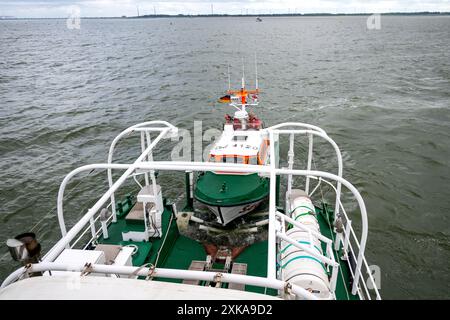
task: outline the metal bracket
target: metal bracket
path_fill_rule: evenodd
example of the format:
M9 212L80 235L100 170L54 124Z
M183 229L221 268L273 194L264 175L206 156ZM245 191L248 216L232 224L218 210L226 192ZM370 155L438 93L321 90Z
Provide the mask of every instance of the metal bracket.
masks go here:
M21 276L19 277L27 276L25 277L30 277L31 270L30 272L31 268L32 270L32 265L33 264L29 263L24 266L24 270Z
M147 281L149 280L153 280L153 278L155 273L156 265L155 267L152 263L149 268L149 271L147 276L145 280Z
M216 284L215 287L218 288L221 286L221 282L223 275L222 273L216 273L213 280Z
M80 275L80 277L86 276L93 272L93 268L91 263L86 263Z
M293 294L292 293L292 284L288 282L287 282L284 287L284 294L289 295Z
M340 216L335 220L334 226L336 233L343 233L344 231L344 227L343 222Z

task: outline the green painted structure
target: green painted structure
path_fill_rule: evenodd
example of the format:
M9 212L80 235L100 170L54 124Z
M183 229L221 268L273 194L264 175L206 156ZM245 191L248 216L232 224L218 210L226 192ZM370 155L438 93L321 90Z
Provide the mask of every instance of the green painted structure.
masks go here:
M188 270L192 261L205 261L207 256L203 244L180 234L176 221L175 215L172 211L172 205L165 203L165 209L162 216L162 228L163 238L153 238L148 242L122 241L122 232L135 231L144 231L144 225L124 220L125 217L135 204L135 198L129 194L124 200L117 203L117 222L110 224L108 228L109 239L99 238L98 242L102 244L129 245L135 245L139 248L132 261L134 267L152 263L155 267ZM233 262L247 264L247 275L263 277L267 277L267 241L259 241L245 248L236 258ZM347 262L340 259L342 252L335 252L335 258L340 264L336 293L337 300L357 300L357 296L351 295L351 278ZM322 234L331 239L335 236L330 221L333 221L333 212L323 203L321 208L315 207ZM250 286L246 286L245 291L262 293L277 296L276 290ZM156 280L181 283L183 280L160 278ZM215 264L214 268L223 268L223 265ZM168 232L166 239L163 246L163 241L165 233ZM223 283L222 287L226 288L229 284ZM267 232L263 228L260 232ZM198 285L205 285L201 281Z
M199 201L207 205L224 207L235 206L256 202L268 196L269 192L269 182L267 178L263 178L256 174L240 175L218 174L211 172L206 172L198 176L196 184L196 188L193 196Z

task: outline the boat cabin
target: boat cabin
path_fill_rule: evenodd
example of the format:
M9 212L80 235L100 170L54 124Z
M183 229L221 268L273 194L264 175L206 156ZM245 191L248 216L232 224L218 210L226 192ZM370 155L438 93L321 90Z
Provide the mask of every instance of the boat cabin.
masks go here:
M261 131L251 130L235 130L235 124L226 124L222 135L211 150L209 156L209 162L222 163L231 163L257 165L265 165L268 160L268 138Z

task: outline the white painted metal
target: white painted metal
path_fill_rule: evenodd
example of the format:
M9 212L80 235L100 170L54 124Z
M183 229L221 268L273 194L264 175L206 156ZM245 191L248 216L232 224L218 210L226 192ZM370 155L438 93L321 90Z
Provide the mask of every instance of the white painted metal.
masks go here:
M145 133L147 132L141 131L141 150L142 154L144 152L146 148L145 141ZM147 171L145 174L144 172L145 186L147 186L149 185L149 175Z
M88 263L95 264L105 264L105 253L102 251L91 250L69 249L65 249L57 258L55 261L56 264L64 264L70 266L67 270L63 271L54 271L50 274L53 276L62 276L66 274L66 272L75 272L75 275L79 275L78 270L80 266L83 267ZM51 275L47 273L43 275ZM101 274L95 274L98 276Z
M150 121L138 124L137 124L128 128L123 131L115 138L111 144L108 155L108 164L112 163L113 156L115 147L119 140L126 136L130 135L134 132L151 132L153 131L161 133L167 129L169 129L170 137L177 136L178 132L178 128L169 123L165 121ZM111 195L111 207L113 218L113 222L117 222L116 214L115 199L114 192ZM109 187L111 188L113 184L111 168L107 171ZM163 127L154 127L154 125L163 125Z
M64 218L62 217L63 207L63 196L65 187L70 177L70 173L63 181L59 189L57 205L58 217L62 235L65 236L67 232L66 227L64 223ZM110 183L110 188L107 193L110 193L109 197L113 194L128 177L132 173L135 168L128 166L126 172L119 178L117 182L111 185L112 181L112 174L107 177ZM152 144L148 146L146 150L139 156L135 163L141 163L142 161L152 149L156 146L159 141L169 133L170 129L168 128L162 130L162 131ZM115 204L112 200L111 205L113 213L113 217L115 214ZM115 143L113 141L112 150L114 150ZM110 155L109 159L112 158L112 154L110 150ZM111 169L112 168L106 167L110 172ZM96 169L95 165L92 169ZM72 171L73 174L76 170ZM114 189L111 193L111 189Z
M119 266L132 266L132 257L135 250L135 248L129 246L125 246L121 248L121 250L116 257L113 262L112 265Z
M315 215L315 208L310 198L305 195L300 195L290 201L289 211L293 220L303 227L299 228L294 225L286 232L280 233L294 242L301 244L308 248L310 251L292 245L292 242L282 241L280 263L282 271L282 279L310 289L310 291L319 297L327 297L333 294L328 277L325 270L325 265L321 262L325 256L322 251L322 245L320 239L311 233L320 234L320 227L317 219ZM328 257L333 261L332 267L337 266L332 254Z
M276 175L275 168L276 170L275 161L275 145L274 134L271 130L269 133L270 149L270 182L269 205L269 216L268 245L267 268L267 277L270 279L276 279L276 263L277 259L276 248L276 228L275 224L276 214Z
M338 171L337 175L342 178L343 170L343 165L342 156L340 150L338 146L323 130L319 128L322 131L316 130L283 130L277 129L273 131L279 134L304 134L311 135L311 140L313 136L317 136L322 138L332 145L335 151L337 159L338 165ZM335 214L337 217L340 211L340 207L337 202L340 201L341 189L341 184L338 180L336 183L337 185L335 209ZM308 158L308 164L309 162L309 158L312 157L312 148L310 143L309 147ZM299 124L299 126L303 126L305 124ZM294 126L293 123L289 125ZM267 130L273 130L272 128ZM314 125L310 127L315 127ZM311 168L307 169L310 170Z
M302 249L296 247L287 242L282 241L282 254L281 256L282 280L299 285L301 287L309 289L312 293L321 298L327 298L332 295L330 283L323 265L319 260L307 253ZM312 242L311 243L307 233L299 231L299 229L290 229L286 234L287 237L298 243L309 242L313 246L312 250L315 251L322 256L322 249L319 241Z
M109 237L107 226L107 222L105 221L101 221L102 234L103 234L104 239L108 239Z
M319 136L331 143L335 150L338 160L338 175L320 171L287 169L279 169L271 157L269 166L246 165L226 163L221 163L154 161L145 161L150 159L152 150L163 137L176 134L177 129L166 122L154 121L137 125L125 130L115 138L110 148L107 164L88 165L74 170L66 176L61 185L58 196L58 217L61 230L63 236L47 254L42 263L32 266L36 270L46 265L48 269L52 269L56 265L47 263L54 261L61 253L79 234L85 227L91 225L92 221L98 221L94 217L104 204L110 199L113 214L110 218L114 221L115 217L114 192L136 171L151 172L155 170L194 171L214 171L252 173L257 173L270 176L269 230L268 259L268 278L263 281L265 287L272 287L265 284L271 282L273 288L284 289L282 282L277 282L275 265L277 254L277 238L282 239L298 247L299 244L286 237L281 226L286 222L291 223L297 227L301 224L276 211L275 196L277 175L300 176L308 177L322 181L330 180L336 182L336 213L341 208L345 217L348 218L340 200L340 186L344 185L354 196L360 208L362 227L359 242L351 225L347 225L345 233L345 242L351 253L357 260L354 277L354 285L352 292L363 298L360 285L366 293L365 298L370 299L365 281L361 279L362 267L368 272L369 268L364 256L368 227L366 210L363 199L354 186L342 178L342 158L338 147L326 134L322 129L311 125L296 123L286 123L266 129L270 139L270 157L275 156L275 144L279 134L307 134L311 136ZM65 188L73 176L79 173L95 169L107 169L108 175L109 189L67 233L63 215L63 201ZM133 164L111 164L115 146L121 138L134 132L159 132L159 136L151 143L147 138L147 147ZM334 260L330 240L318 233L317 238L327 244L325 255L320 255L319 259L333 268L331 283L334 291L337 275L338 265ZM203 279L211 281L211 275L183 273L187 271L175 270L171 276L180 278L180 275L186 275L187 279ZM21 268L10 275L1 286L4 287L21 276L25 269ZM256 283L255 277L241 276L236 283L252 284ZM112 170L126 170L114 184L112 180ZM286 126L302 127L308 130L285 130ZM170 277L171 271L162 271L161 277ZM369 282L376 288L373 276L369 273ZM350 241L351 237L355 242L357 251L353 250ZM108 269L105 273L121 273L114 269ZM150 127L156 124L162 124L166 127ZM379 292L375 289L376 298L380 299ZM98 266L99 270L103 268L112 266ZM305 293L301 290L296 289L298 293ZM310 237L315 233L310 230ZM144 268L140 272L145 275ZM100 233L101 229L94 234ZM127 269L125 274L131 270Z
M351 220L348 220L346 224L345 231L345 237L343 247L343 252L345 256L346 259L348 255L349 254L347 254L349 242L350 240L350 238L351 222L352 224Z
M273 169L271 167L233 164L227 164L179 162L154 162L152 163L136 163L132 165L97 165L86 166L75 170L67 176L61 187L63 194L64 187L73 175L80 171L87 170L91 170L99 166L105 168L116 168L121 169L128 168L127 172L116 182L113 186L94 206L70 232L77 234L86 222L84 218L90 219L90 215L94 215L96 211L95 208L98 210L105 200L105 195L108 199L110 194L115 191L118 187L134 169L163 170L172 170L183 171L187 170L200 171L212 171L216 170L234 172L245 172L268 173L274 176L277 174L307 175L325 178L339 182L345 185L354 195L360 207L362 220L362 228L361 245L358 255L357 268L361 268L365 245L367 237L367 215L364 203L358 191L348 182L344 179L331 173L317 171L299 170ZM63 237L47 255L48 261L59 253L56 253L70 242L72 238ZM269 238L271 231L273 235L275 223L273 222L272 229L270 221L271 219L269 210ZM275 199L272 198L271 209L275 211ZM271 242L275 248L276 239L274 235ZM269 252L275 255L275 249L269 247ZM358 281L360 273L356 273L355 277ZM62 212L58 211L63 223ZM275 184L270 188L275 190ZM275 221L275 215L271 218ZM274 271L273 265L271 270Z
M23 267L17 270L13 273L2 283L1 288L4 288L16 280L22 275L33 272L58 271L63 271L72 270L72 272L80 272L84 270L84 265L59 264L50 262L43 262L38 264L29 265L28 268ZM288 283L275 279L271 279L253 276L225 273L221 273L221 282L243 284L270 288L274 289L283 290L287 287ZM218 274L214 272L173 269L155 268L151 274L154 277L191 280L214 281ZM150 273L150 268L145 267L141 268L126 266L121 266L98 264L92 264L90 270L94 273L129 275L134 275L147 277ZM293 284L292 286L292 292L297 295L300 299L317 300L315 296L306 290Z
M288 155L288 168L292 170L293 169L295 152L294 154L294 138L295 138L294 134L290 134L290 139ZM290 207L290 203L288 203L288 200L291 195L292 187L292 175L288 175L288 179L286 197L286 208Z
M311 170L312 161L313 153L313 136L310 132L308 135L309 144L307 166L307 170ZM309 186L310 178L308 175L306 178L305 189L305 191L308 195L309 191Z
M184 301L189 305L187 301L198 300L280 300L280 298L260 293L254 293L245 291L211 287L197 286L186 284L156 281L138 281L124 277L119 278L115 277L79 277L69 274L65 277L34 277L19 281L11 285L0 291L0 300L78 300L89 301L96 300L117 301L120 305L125 300L175 300ZM68 288L75 289L77 290L68 290Z

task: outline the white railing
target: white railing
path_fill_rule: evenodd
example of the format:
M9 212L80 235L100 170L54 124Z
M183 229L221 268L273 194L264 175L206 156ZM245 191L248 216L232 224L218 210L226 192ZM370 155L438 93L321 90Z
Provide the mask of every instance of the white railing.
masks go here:
M276 176L281 175L287 175L291 184L293 176L302 176L308 179L320 179L319 183L328 179L336 183L337 189L332 185L336 193L336 211L342 210L347 222L343 239L335 242L344 246L344 251L349 253L356 261L356 269L351 270L354 281L353 292L361 297L370 299L367 286L361 276L361 269L370 270L364 256L368 230L367 215L364 201L354 186L342 178L342 158L338 147L326 134L322 129L306 124L284 124L273 127L267 129L270 137L270 156L275 155L275 142L280 134L289 134L292 142L294 134L307 134L310 138L315 135L325 139L335 148L338 159L338 175L320 171L311 170L311 161L308 160L308 170L299 170L293 169L293 151L290 155L292 164L288 169L276 168L275 161L271 161L270 166L223 163L185 162L179 161L152 161L152 151L159 141L166 136L176 134L177 129L168 123L158 122L147 122L127 129L115 138L111 146L108 158L108 163L87 165L74 170L65 177L60 187L57 208L62 237L44 257L42 263L33 265L34 270L41 268L52 268L56 266L54 262L64 249L72 247L76 244L91 230L92 237L91 241L95 240L101 230L95 230L94 224L98 219L98 212L110 200L110 205L115 212L114 194L125 181L137 173L151 174L156 170L179 171L220 171L234 173L257 173L261 175L270 177L269 218L267 276L263 286L280 288L286 284L276 278L277 244L277 237L309 252L309 248L289 239L279 227L276 220L286 221L293 224L297 227L302 228L302 226L287 216L277 212L275 200L276 190ZM68 232L66 229L63 208L64 191L70 180L77 174L97 169L108 170L109 189ZM133 132L141 132L142 153L133 164L111 164L115 145L123 137ZM360 243L358 240L340 200L341 187L342 185L350 191L357 201L360 209L362 226ZM322 241L326 243L327 249L323 256L316 257L333 268L331 280L332 291L335 289L339 264L335 261L332 249L332 241L321 235L315 235ZM255 277L247 276L225 275L232 281L242 281L236 283L252 284ZM184 271L180 273L186 275L188 279L202 280L202 277L211 276L204 272ZM23 272L22 268L12 274L3 282L2 287L18 279ZM114 183L112 179L112 170L126 170ZM103 273L119 273L116 269L112 270L107 266L96 266ZM287 126L307 127L307 130L278 130ZM373 276L369 273L369 279L376 293L376 297L380 299ZM145 135L155 131L160 133L153 142ZM137 271L135 267L123 267L123 272ZM310 298L310 295L304 295L302 290L296 289L298 294L304 298ZM166 277L165 269L156 269L162 272L157 275ZM162 124L166 127L150 127L154 124ZM116 219L113 213L109 221ZM352 241L356 244L357 250L352 246ZM312 142L308 151L312 152ZM318 254L314 251L310 251L314 255ZM147 177L146 183L150 183Z
M343 236L341 237L336 237L335 250L339 250L341 245L343 250L343 258L347 260L350 258L357 262L358 254L362 248L358 241L355 230L352 226L352 221L347 214L340 198L338 203L344 217ZM363 256L359 274L363 274L363 270L368 276L367 282L363 281L354 284L352 288L352 294L356 294L367 299L371 299L371 295L369 290L374 290L375 298L377 299L381 299L375 279L373 277L372 273L365 256ZM317 183L323 182L327 184L337 193L336 189L332 183L322 178L312 177L320 182ZM357 275L351 267L350 272L353 279ZM352 242L357 247L354 249ZM370 283L370 289L369 288L368 283Z
M336 187L331 183L320 177L306 175L305 191L309 196L316 191L322 181L326 183L332 187L335 193L334 218L333 224L342 216L345 218L345 226L343 234L336 233L334 250L338 252L343 244L344 258L348 258L349 253L356 263L354 271L350 266L350 272L354 281L352 288L352 294L357 294L362 298L372 299L368 289L367 283L361 278L363 269L369 276L368 280L375 293L376 299L381 299L371 272L364 255L368 232L368 228L367 215L364 208L361 212L362 229L359 241L351 224L352 222L349 218L341 202L342 181L336 180ZM311 170L313 155L313 137L316 136L321 138L330 144L333 148L336 154L338 170L336 175L342 179L343 169L343 164L341 152L337 144L327 134L323 129L309 124L301 123L282 123L266 129L269 133L272 146L271 150L271 154L275 154L275 144L279 143L280 135L289 135L289 149L287 157L288 169L292 170L294 166L294 143L295 135L307 135L308 139L308 149L306 170ZM292 177L289 173L286 197L286 212L288 212L289 205L288 201L292 188L293 181ZM318 185L310 194L310 179L319 179ZM271 169L275 168L278 161L271 161ZM271 205L272 211L268 211L270 215L274 216L275 208ZM276 188L271 185L271 194ZM357 248L357 250L351 245L352 240ZM271 259L275 253L272 247ZM269 241L274 241L269 235ZM296 129L288 129L294 127ZM273 271L269 274L273 274L274 270Z
M338 177L342 178L343 167L342 158L339 148L335 142L329 137L323 129L309 124L299 123L283 123L267 128L270 138L270 166L271 170L270 183L270 191L269 229L268 242L274 245L276 241L274 232L276 209L275 203L276 189L276 180L275 171L278 160L274 157L279 156L275 151L275 145L279 143L279 136L284 134L289 136L288 168L291 171L294 165L294 143L295 135L307 134L309 142L308 147L307 166L306 170L311 171L313 155L313 137L317 135L332 145L335 151L338 162ZM293 183L292 174L288 174L288 181L286 197L286 208L289 208L288 199L291 192ZM268 253L268 264L276 259L276 246L270 245ZM337 180L337 189L335 211L337 217L339 210L338 203L341 191L341 182ZM276 278L276 267L270 266L268 273L268 277ZM306 193L309 193L310 176L306 175L305 189ZM285 129L289 127L306 128L302 130L296 129Z
M267 174L271 173L272 169L264 166L229 164L223 164L196 162L148 162L129 165L123 164L108 164L90 165L79 168L75 170L66 177L67 181L77 173L94 169L128 169L127 172L138 169L143 170L170 170L183 171L187 170L198 171L216 171L218 170L226 172L245 172ZM70 241L89 223L94 215L108 200L112 192L116 190L117 181L107 192L88 212L50 251L44 258L44 261L53 261L65 248L69 246ZM342 178L329 173L316 171L279 169L275 169L275 174L289 174L303 176L320 177L341 182L345 186L354 194L361 208L362 216L366 216L364 203L361 197L355 188L348 182ZM359 247L359 255L354 257L363 259L362 244ZM276 240L269 242L269 250L276 247ZM360 280L358 274L354 274L355 283L364 282ZM268 268L275 267L274 259L268 264ZM274 239L279 231L275 229L275 225L273 225L274 230ZM290 217L285 216L286 221L290 221ZM326 261L329 265L334 266L332 262ZM267 277L270 279L276 279L276 277ZM63 216L62 211L59 216ZM62 193L64 188L62 184ZM367 262L360 260L366 264Z
M319 300L316 296L303 288L293 284L279 280L253 276L203 271L198 271L174 269L140 267L122 266L118 266L98 264L92 264L88 266L90 273L131 276L134 277L139 276L151 278L157 277L174 279L193 280L215 282L219 278L221 283L232 283L256 286L278 290L287 295L294 294L298 299ZM4 288L22 277L26 277L30 274L39 272L52 271L81 272L86 271L86 265L81 264L62 264L50 262L41 262L43 263L33 264L19 269L14 272L2 283L1 288Z
M290 141L290 146L288 154L288 159L289 169L293 169L294 159L294 143L295 135L308 135L308 146L307 165L306 170L312 170L313 147L314 143L312 137L317 136L323 139L330 144L331 144L335 151L337 159L338 170L337 175L342 178L343 172L343 164L341 152L338 146L327 134L323 129L309 124L299 123L283 123L268 128L267 130L273 133L271 142L278 142L278 135L289 135ZM338 203L341 192L341 183L337 181L337 186L336 201L334 209L337 216L340 209ZM310 177L307 175L305 185L305 191L308 195L309 191ZM288 195L292 187L292 176L288 175ZM302 130L294 129L285 129L288 127L292 127L307 128ZM277 138L275 141L275 135Z
M115 148L118 142L123 138L135 132L141 132L141 146L142 152L141 157L137 159L135 163L147 158L148 161L152 161L153 157L152 153L153 149L159 141L161 139L167 136L170 137L176 137L178 134L178 128L165 121L150 121L135 125L124 130L115 138L111 144L108 155L108 164L112 163ZM113 191L111 195L111 206L113 218L113 222L117 222L116 213L115 195ZM111 168L107 170L109 187L111 188L113 184ZM155 141L152 144L150 134L152 132L159 132L159 134ZM156 188L156 181L154 172L150 172L153 187ZM145 186L149 185L149 176L147 172L145 175ZM155 125L159 125L156 128Z

